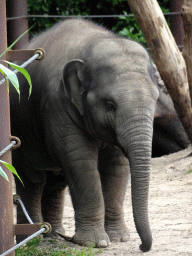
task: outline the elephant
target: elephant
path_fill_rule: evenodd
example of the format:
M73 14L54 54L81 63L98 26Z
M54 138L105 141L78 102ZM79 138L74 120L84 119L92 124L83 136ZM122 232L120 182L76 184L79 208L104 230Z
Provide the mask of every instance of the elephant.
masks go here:
M154 75L156 84L159 92L159 96L157 102L155 112L153 128L152 153L152 157L158 157L172 153L177 152L186 148L189 146L190 142L181 122L180 121L175 109L171 98L162 79L161 78L157 68L153 62Z
M53 230L51 235L64 234L62 223L65 189L68 185L75 214L75 234L72 238L73 242L82 245L94 244L95 247L107 247L111 241L125 242L129 240L129 232L124 222L123 203L128 179L130 173L133 215L136 228L141 240L140 251L149 251L152 245L152 237L148 215L148 198L151 158L154 113L159 92L155 83L151 58L143 46L134 41L123 38L92 22L81 19L70 19L58 23L51 28L32 39L26 49L44 48L45 56L41 61L36 60L26 68L30 75L33 84L32 93L30 97L28 83L22 75L18 75L20 86L20 100L15 89L10 87L11 123L12 135L17 136L21 139L21 146L13 152L13 164L17 170L25 186L16 178L16 189L33 221L38 222L46 221L50 223ZM18 206L17 223L26 223L26 219Z

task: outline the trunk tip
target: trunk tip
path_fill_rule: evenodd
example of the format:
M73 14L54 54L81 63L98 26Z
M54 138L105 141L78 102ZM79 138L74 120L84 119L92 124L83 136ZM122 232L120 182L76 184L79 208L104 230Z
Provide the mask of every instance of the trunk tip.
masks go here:
M148 243L142 243L139 248L141 248L139 249L143 252L146 252L150 250L152 245L152 238L149 242L148 240Z

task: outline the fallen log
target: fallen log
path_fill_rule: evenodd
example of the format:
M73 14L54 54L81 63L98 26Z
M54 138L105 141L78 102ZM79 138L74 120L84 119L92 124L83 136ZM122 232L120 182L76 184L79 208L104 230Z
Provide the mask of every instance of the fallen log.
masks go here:
M149 49L161 76L165 83L168 89L170 95L173 101L175 108L182 123L189 138L190 142L192 142L192 115L191 102L188 83L186 65L183 57L177 46L175 41L168 26L163 14L156 0L128 0L128 3L135 16L136 19L146 39Z
M187 74L188 76L189 88L192 95L192 1L190 0L183 0L181 12L183 20L184 32L184 41L183 56L185 60L187 68Z

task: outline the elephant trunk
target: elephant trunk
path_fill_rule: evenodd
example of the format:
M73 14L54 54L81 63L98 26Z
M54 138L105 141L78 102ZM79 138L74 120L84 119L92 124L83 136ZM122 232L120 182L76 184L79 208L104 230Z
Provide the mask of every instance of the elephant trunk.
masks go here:
M149 171L150 167L146 168L143 166L139 174L139 167L134 166L134 168L131 163L131 185L132 203L134 220L137 231L141 239L142 243L140 247L141 251L145 252L150 250L152 243L152 237L149 223L148 214L148 200L149 178ZM135 154L137 154L136 151Z
M152 136L153 128L153 118L150 117L153 115L142 114L138 115L133 115L132 117L124 118L121 121L120 129L117 136L118 141L125 152L130 164L131 180L132 203L134 220L137 231L141 239L142 243L140 249L144 252L150 250L152 243L152 237L148 217L148 198L149 182L151 159Z

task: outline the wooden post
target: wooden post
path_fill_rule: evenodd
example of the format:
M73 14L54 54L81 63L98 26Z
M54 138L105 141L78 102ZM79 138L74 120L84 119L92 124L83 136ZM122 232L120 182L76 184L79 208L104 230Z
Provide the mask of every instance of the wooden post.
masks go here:
M192 1L190 0L183 0L181 13L182 13L183 22L184 28L184 43L183 56L186 62L187 68L188 80L189 84L190 92L192 92Z
M175 41L172 35L162 12L156 0L128 0L128 3L135 16L137 21L141 28L148 44L150 51L161 76L165 83L167 87L174 104L175 108L188 136L190 141L192 142L192 116L191 101L189 93L189 89L187 76L186 65L183 57L177 46Z

